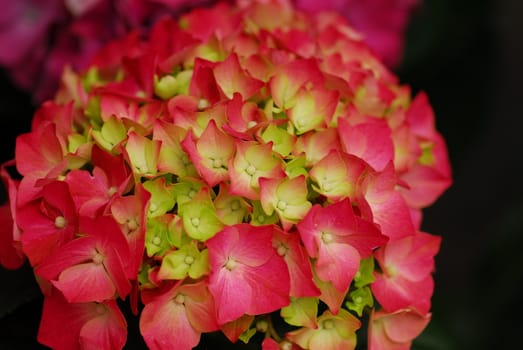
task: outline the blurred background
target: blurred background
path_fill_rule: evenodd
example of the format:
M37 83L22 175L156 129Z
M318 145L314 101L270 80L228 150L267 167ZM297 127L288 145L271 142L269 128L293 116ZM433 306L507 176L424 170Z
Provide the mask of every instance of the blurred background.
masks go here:
M523 283L523 187L521 183L523 165L523 0L422 0L408 27L403 61L396 70L402 82L411 85L413 92L426 91L436 114L436 126L446 139L453 168L454 184L434 205L424 211L423 230L443 236L440 253L436 256L435 289L432 308L433 318L427 329L414 343L413 349L509 349L511 344L517 344L523 331L522 311ZM29 268L25 266L22 270L12 271L0 270L0 349L42 349L35 341L41 311L42 301ZM31 118L35 108L29 95L12 85L5 72L0 71L0 116L3 125L0 129L1 162L13 158L16 135L29 131Z

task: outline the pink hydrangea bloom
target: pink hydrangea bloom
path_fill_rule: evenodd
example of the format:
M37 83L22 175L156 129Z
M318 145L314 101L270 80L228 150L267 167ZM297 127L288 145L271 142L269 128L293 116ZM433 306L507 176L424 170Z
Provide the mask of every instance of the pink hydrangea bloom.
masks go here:
M420 231L420 211L439 197L452 182L444 140L436 129L428 97L422 93L414 97L367 45L352 26L335 12L308 13L297 10L289 0L258 0L201 7L179 18L163 17L147 35L135 30L98 50L85 70L65 69L59 91L36 111L30 131L17 137L15 159L1 166L0 175L8 190L9 201L0 212L0 263L12 269L29 260L45 298L38 341L54 348L121 349L125 344L126 324L118 307L126 304L139 320L140 332L149 348L190 350L200 342L203 333L222 332L231 342L264 340L262 348L354 349L358 341L357 328L369 324L369 343L379 349L389 346L406 349L430 320L434 262L442 238ZM71 12L83 17L104 3L96 0L86 2L66 1ZM274 327L280 321L296 328L284 335ZM71 331L62 337L57 331L63 323L71 324Z

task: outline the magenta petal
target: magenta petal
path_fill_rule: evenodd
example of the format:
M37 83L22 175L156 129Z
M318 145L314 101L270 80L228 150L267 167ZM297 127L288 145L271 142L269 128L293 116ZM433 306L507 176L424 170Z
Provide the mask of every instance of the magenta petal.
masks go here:
M297 297L317 296L320 295L320 291L314 283L311 264L304 247L301 244L297 232L289 233L277 230L274 239L274 244L277 250L285 250L283 257L288 267L290 279L290 296Z
M65 248L60 250L54 254L50 255L48 259L38 267L35 271L39 276L49 280L57 278L59 274L67 268L75 264L85 262L91 260L96 251L94 247L96 243L96 239L93 237L82 237L68 243Z
M200 337L200 333L195 330L190 324L185 311L185 307L181 304L178 304L173 300L152 302L146 305L142 312L140 319L140 331L145 340L149 349L154 350L176 349L185 350L189 350L198 344Z
M97 303L68 303L59 291L53 289L50 295L46 296L44 300L43 311L38 334L38 341L56 350L67 350L80 348L80 343L93 344L98 345L95 349L119 349L123 348L127 333L127 325L125 319L114 301L109 301L101 304ZM66 331L64 331L64 325L68 325ZM95 321L88 325L90 321ZM103 340L103 345L99 342ZM100 334L104 336L99 338ZM85 330L83 328L87 326Z
M61 291L69 302L88 302L95 301L100 302L115 297L116 289L106 272L102 264L96 265L93 263L87 263L73 266L63 271L60 275L58 281L52 283L55 287Z
M216 309L213 297L212 297L205 282L197 282L199 283L182 285L177 291L186 297L184 302L186 309L187 316L193 328L200 332L210 332L218 330L219 326L216 319Z
M100 208L107 204L110 198L108 181L104 172L99 168L95 168L92 176L88 171L82 170L73 170L67 174L66 181L69 185L72 197L75 202L76 206L79 210L80 214L88 216L94 216Z
M425 314L430 310L432 293L434 289L434 282L432 276L428 276L421 281L415 282L399 277L393 278L388 278L377 273L376 280L371 285L372 292L379 303L386 311L391 312L405 308L414 308L419 312Z
M345 117L338 120L338 131L340 135L340 139L346 152L355 155L369 163L374 169L379 171L383 170L388 163L394 159L394 146L392 141L390 128L385 120L380 120L353 125L349 125Z
M415 281L423 279L433 271L434 267L434 257L439 250L441 237L425 233L420 232L415 235L407 237L397 241L392 242L386 246L385 251L384 266L391 266L394 270L399 272L402 276L410 280Z
M253 315L267 313L274 311L286 306L290 303L290 298L289 294L290 288L290 279L287 267L283 259L279 256L275 254L267 263L252 270L248 276L245 276L247 280L252 280L251 285L254 296L252 304L247 313Z
M318 253L318 248L317 239L318 231L315 226L315 219L317 216L319 211L321 211L321 205L314 205L309 211L307 215L296 225L300 234L301 239L310 257L316 257Z
M217 314L217 320L220 325L234 320L247 313L252 303L252 298L254 298L252 287L243 277L245 270L249 267L237 266L234 271L230 271L225 268L220 269L220 271L212 273L209 282L209 289L216 300Z
M271 226L252 226L248 224L239 224L225 228L207 242L211 267L211 274L209 278L209 289L216 302L218 323L223 324L234 320L245 314L254 315L273 311L289 303L290 279L288 269L283 258L277 255L272 245L272 240L275 228Z
M23 175L28 175L33 172L41 174L45 174L60 162L63 158L63 151L62 146L56 135L56 124L48 123L43 125L32 133L23 134L17 137L16 143L15 154L18 171Z
M329 281L341 292L345 291L349 286L354 276L358 270L360 261L360 255L356 249L347 244L330 243L323 245L319 252L318 259L315 266L318 277L325 281Z
M95 317L85 323L80 332L79 339L82 349L90 349L94 350L99 349L122 349L126 343L127 333L127 324L124 316L119 309L115 301L109 301L104 305L105 309L101 311L101 304L97 306L97 312L100 313L104 310L104 313L97 317Z
M412 188L401 191L410 207L421 208L426 207L432 204L450 185L453 181L447 175L441 174L438 170L428 166L420 165L416 165L407 173L402 175L401 179L407 183Z
M239 239L230 255L232 257L242 261L242 263L253 267L261 265L267 262L274 254L272 247L272 237L274 230L274 226L251 226L247 224L239 224L242 234L239 235Z
M240 224L230 227L226 227L207 242L207 245L212 248L211 265L216 267L221 266L225 263L228 257L232 257L236 260L250 266L258 266L266 262L272 254L272 235L274 230L272 226L252 226L248 224ZM219 256L220 261L214 258Z

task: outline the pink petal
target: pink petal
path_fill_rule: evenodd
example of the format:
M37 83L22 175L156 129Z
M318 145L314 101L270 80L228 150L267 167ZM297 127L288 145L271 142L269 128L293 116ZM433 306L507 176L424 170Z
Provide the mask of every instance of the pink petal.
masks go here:
M313 278L311 264L304 247L301 245L299 237L296 233L287 233L283 231L277 230L274 239L274 244L279 255L281 248L285 250L283 257L288 267L290 279L290 296L297 297L317 296L321 293L314 283Z
M52 123L48 123L30 133L23 134L18 137L16 142L15 155L17 162L17 170L23 175L27 175L33 172L41 174L45 174L61 162L63 158L63 147L56 135L56 126Z
M160 300L157 302L152 302L147 304L142 311L140 319L140 331L146 342L148 347L152 350L162 350L172 348L172 349L189 350L198 344L200 337L200 333L193 328L188 320L185 308L182 304L178 304L173 300L164 301Z
M423 314L427 313L430 309L431 305L431 299L434 288L434 281L431 275L420 281L414 282L400 277L392 278L387 278L380 274L375 274L375 280L371 285L372 292L376 299L386 311L391 312L406 308L412 308Z
M229 99L232 99L235 93L240 93L244 99L248 99L258 92L264 83L250 76L241 66L236 53L232 53L223 61L217 64L214 70L214 75L218 85Z
M346 118L340 118L338 121L338 131L340 135L340 139L346 152L352 154L361 158L371 165L376 170L381 171L394 157L394 146L392 141L390 129L385 120L378 120L354 125L350 125Z
M385 330L390 339L396 342L408 342L419 336L430 321L431 317L431 313L424 315L420 314L415 311L405 310L404 311L385 316L384 319Z
M125 319L118 308L115 301L109 301L102 304L96 303L68 303L64 298L60 292L55 289L45 297L44 302L41 322L38 334L38 341L56 350L66 350L79 348L80 344L85 341L100 345L96 349L105 348L110 348L119 349L123 348L127 333L127 325ZM64 325L67 325L67 331L64 332ZM100 344L100 340L104 340L103 344ZM88 325L90 321L94 322Z
M127 333L127 324L125 319L114 300L110 300L104 304L105 308L104 313L97 317L95 317L85 323L80 332L79 339L82 349L90 349L94 350L101 349L122 349L126 343ZM101 314L100 305L97 306L97 312Z
M99 302L113 298L116 292L116 288L102 265L96 265L93 263L87 263L85 264L78 264L64 270L60 275L57 282L53 281L53 285L62 292L68 301L72 303L89 302L95 301Z
M254 297L252 288L250 284L242 278L248 268L244 266L237 266L234 271L230 271L225 268L212 272L209 281L209 288L216 302L217 310L217 320L219 324L223 324L235 320L247 312L253 302Z
M360 259L360 255L356 249L350 245L346 244L330 243L321 246L319 250L319 255L315 265L316 272L319 278L325 281L329 281L341 292L345 291L349 286L354 276L359 269Z

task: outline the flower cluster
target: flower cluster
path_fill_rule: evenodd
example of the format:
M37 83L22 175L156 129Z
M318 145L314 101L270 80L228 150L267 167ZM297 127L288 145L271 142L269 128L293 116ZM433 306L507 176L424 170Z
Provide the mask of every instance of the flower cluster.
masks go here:
M67 65L72 65L74 69L83 69L88 63L91 56L109 40L122 36L131 29L137 29L145 33L155 23L166 14L177 16L186 12L191 8L199 6L208 6L217 0L21 0L17 0L0 13L0 46L10 48L0 51L0 64L6 71L17 86L31 93L35 102L39 103L52 96L58 85L63 68ZM416 7L418 0L327 0L320 1L295 0L296 7L309 11L329 10L338 11L351 22L354 27L362 33L367 44L391 67L397 66L402 55L404 31L412 12Z
M190 349L198 344L202 333L220 331L233 342L261 339L263 349L354 349L363 319L368 318L368 349L407 349L429 322L435 257L441 238L421 231L421 210L435 201L451 183L445 142L435 128L433 113L425 93L413 97L340 15L324 12L309 14L295 10L289 2L263 0L193 10L177 20L165 18L158 22L145 40L136 31L100 50L84 72L64 71L62 85L54 99L43 103L33 118L32 131L17 138L15 161L4 164L0 172L9 192L10 204L2 209L2 220L14 222L12 231L0 230L1 262L12 269L29 259L45 298L38 340L54 349L121 349L126 341L126 321L119 307L125 299L140 318L140 332L150 349ZM274 327L275 318L283 320L287 327ZM20 176L13 176L13 163Z
M9 4L0 14L0 45L10 49L0 50L0 66L5 69L14 83L20 88L31 93L35 103L40 103L46 99L51 98L58 87L62 71L66 65L71 65L76 69L84 68L93 54L111 39L121 37L132 28L146 32L150 25L166 14L177 15L186 11L192 6L198 6L211 3L210 0L43 0L17 0Z

